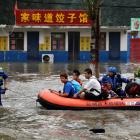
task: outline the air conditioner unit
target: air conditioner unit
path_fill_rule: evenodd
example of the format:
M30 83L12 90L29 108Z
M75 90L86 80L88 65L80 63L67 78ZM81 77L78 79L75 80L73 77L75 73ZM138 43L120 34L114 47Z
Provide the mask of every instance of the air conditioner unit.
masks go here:
M42 62L47 63L53 63L54 61L54 55L52 54L42 54Z

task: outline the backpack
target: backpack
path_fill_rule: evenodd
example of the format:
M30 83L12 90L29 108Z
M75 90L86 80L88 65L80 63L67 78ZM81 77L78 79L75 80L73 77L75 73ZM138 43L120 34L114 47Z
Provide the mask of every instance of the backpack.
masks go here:
M77 80L72 80L71 82L77 93L78 92L82 89L82 87L79 82L75 81Z
M126 91L127 95L131 97L135 97L136 95L140 95L140 85L134 82L130 83L128 83L125 88L125 93Z

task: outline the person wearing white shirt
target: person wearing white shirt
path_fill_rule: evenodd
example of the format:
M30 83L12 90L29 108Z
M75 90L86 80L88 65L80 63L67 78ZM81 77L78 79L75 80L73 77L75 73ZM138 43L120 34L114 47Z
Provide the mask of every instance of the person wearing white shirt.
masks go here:
M90 100L96 100L101 99L101 86L99 82L96 77L92 75L92 70L90 68L86 68L88 69L85 69L84 74L85 74L85 78L89 80L87 82L83 87L83 89L79 91L79 92L74 95L75 98L78 98Z

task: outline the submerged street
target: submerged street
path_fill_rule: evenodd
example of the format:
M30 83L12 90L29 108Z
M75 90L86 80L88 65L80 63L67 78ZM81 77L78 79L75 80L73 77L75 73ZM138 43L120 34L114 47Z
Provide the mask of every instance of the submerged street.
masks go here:
M140 0L115 0L29 0L0 0L0 140L140 140L140 124L139 122L140 114L140 39ZM52 107L75 108L73 109L86 108L91 108L91 110L48 110L39 104ZM139 109L139 110L126 110L100 109L92 110L94 108L102 108L120 108ZM63 98L64 96L69 97L93 100L89 101ZM102 133L95 133L90 130L102 130ZM56 90L60 92L51 93L47 89ZM94 101L103 98L101 101ZM78 70L73 72L74 68ZM94 75L100 78L96 79ZM79 78L79 70L81 74ZM61 96L56 95L57 93Z
M71 75L72 70L75 68L79 69L82 74L85 68L91 67L89 63L84 64L84 63L75 64L73 63L68 64L62 63L47 64L45 63L33 63L1 63L1 65L9 75L9 89L6 94L2 96L3 107L0 108L0 139L9 140L18 140L16 139L25 140L29 140L33 139L40 140L50 139L55 140L72 140L70 139L79 140L99 140L115 140L119 139L124 140L133 139L138 140L140 135L140 127L139 123L140 113L139 111L109 110L101 110L79 111L75 111L67 110L69 111L57 110L47 110L42 107L36 102L37 96L39 91L43 89L49 89L62 90L63 84L60 82L59 75L61 71L67 71ZM117 67L121 73L128 77L133 77L133 71L139 66L136 64L109 64L100 64L100 74L103 74L108 66L113 65ZM93 128L103 128L106 132L103 134L95 134L89 131L89 130Z

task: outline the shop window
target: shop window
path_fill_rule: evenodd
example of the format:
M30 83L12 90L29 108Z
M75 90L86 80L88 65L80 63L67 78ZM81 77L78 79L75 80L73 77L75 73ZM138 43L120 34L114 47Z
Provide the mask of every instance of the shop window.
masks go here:
M9 46L10 50L24 50L24 33L22 32L14 32L10 34L9 37L10 41L9 39Z
M51 49L54 50L65 50L65 33L51 33Z
M101 32L100 35L100 50L106 50L106 32Z

